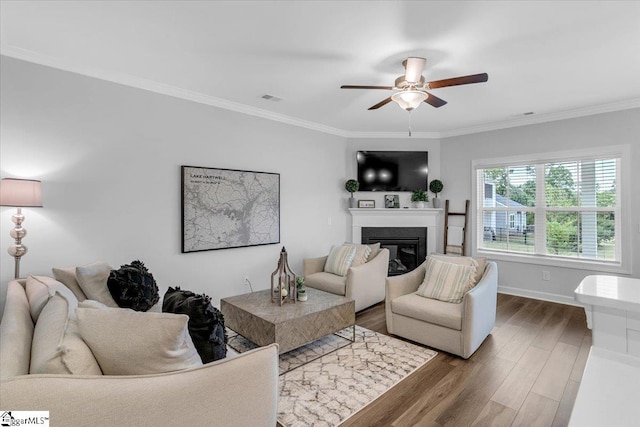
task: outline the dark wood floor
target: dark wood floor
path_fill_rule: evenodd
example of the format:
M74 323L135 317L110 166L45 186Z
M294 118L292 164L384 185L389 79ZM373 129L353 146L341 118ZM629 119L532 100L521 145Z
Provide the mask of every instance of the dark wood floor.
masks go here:
M499 294L496 325L491 334L475 354L468 361L442 352L434 359L347 421L343 426L536 426L567 426L591 343L591 334L587 327L583 308L507 295ZM383 303L357 314L356 324L387 335Z

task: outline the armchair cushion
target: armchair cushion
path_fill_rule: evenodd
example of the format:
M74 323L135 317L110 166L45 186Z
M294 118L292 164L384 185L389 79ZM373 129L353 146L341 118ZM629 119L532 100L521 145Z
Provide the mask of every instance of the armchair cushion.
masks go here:
M352 245L343 245L341 246L333 246L329 254L326 262L324 266L324 272L329 273L345 277L353 262L356 252L356 247Z
M429 323L441 325L451 329L462 330L462 320L463 304L454 304L433 299L422 297L414 293L410 293L394 299L391 302L391 311L396 314L423 321Z
M305 277L305 286L310 287L331 293L344 296L346 293L346 278L329 273L323 272L318 272Z
M476 268L475 266L467 265L463 265L442 261L429 255L426 262L426 271L424 281L417 290L417 294L423 297L432 298L442 301L453 303L460 303L465 293L469 291L474 285L473 278Z

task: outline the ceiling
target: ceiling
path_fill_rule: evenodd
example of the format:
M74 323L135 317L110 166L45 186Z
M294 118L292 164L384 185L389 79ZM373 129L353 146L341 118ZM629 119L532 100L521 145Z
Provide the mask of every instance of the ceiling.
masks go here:
M402 60L410 55L428 58L424 73L427 81L485 72L490 76L487 83L436 89L431 92L449 103L437 109L425 104L411 113L413 137L441 137L624 109L640 107L640 1L513 1L509 2L321 1L214 1L111 1L1 1L0 52L4 55L314 129L345 136L407 136L410 115L393 103L372 112L366 109L392 94L383 90L340 90L341 84L392 85L395 78L403 74ZM277 102L261 99L266 93L283 99Z

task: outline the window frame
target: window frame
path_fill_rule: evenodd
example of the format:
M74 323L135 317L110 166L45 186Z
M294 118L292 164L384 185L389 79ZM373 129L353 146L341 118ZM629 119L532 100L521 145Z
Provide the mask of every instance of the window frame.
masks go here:
M630 155L630 145L616 145L607 147L597 147L555 152L537 153L496 158L477 159L471 161L472 211L471 231L473 256L482 256L497 260L615 273L631 274L632 245L630 217L631 202L630 191L631 184L629 163ZM562 257L554 255L494 250L479 247L484 233L483 220L484 187L478 188L478 170L528 164L536 165L536 188L544 188L544 173L540 174L538 169L549 163L580 160L598 160L606 157L617 158L617 173L616 192L617 202L614 210L617 229L616 241L620 243L616 245L616 261L606 261L580 258ZM546 207L544 191L536 191L536 208L507 208L502 210L508 212L517 210L526 211L535 211L540 206L544 206L544 212L573 210L570 208L554 208ZM536 231L540 221L547 220L536 214ZM536 232L536 240L541 239L546 241L546 237ZM602 208L592 208L597 212ZM606 207L605 211L612 211Z

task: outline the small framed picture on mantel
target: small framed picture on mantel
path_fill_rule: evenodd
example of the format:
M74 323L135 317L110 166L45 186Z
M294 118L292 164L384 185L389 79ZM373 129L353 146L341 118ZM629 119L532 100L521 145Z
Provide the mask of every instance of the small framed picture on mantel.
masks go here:
M357 208L375 208L375 200L358 200Z
M395 194L387 194L389 195L385 195L385 208L400 208L399 195Z

